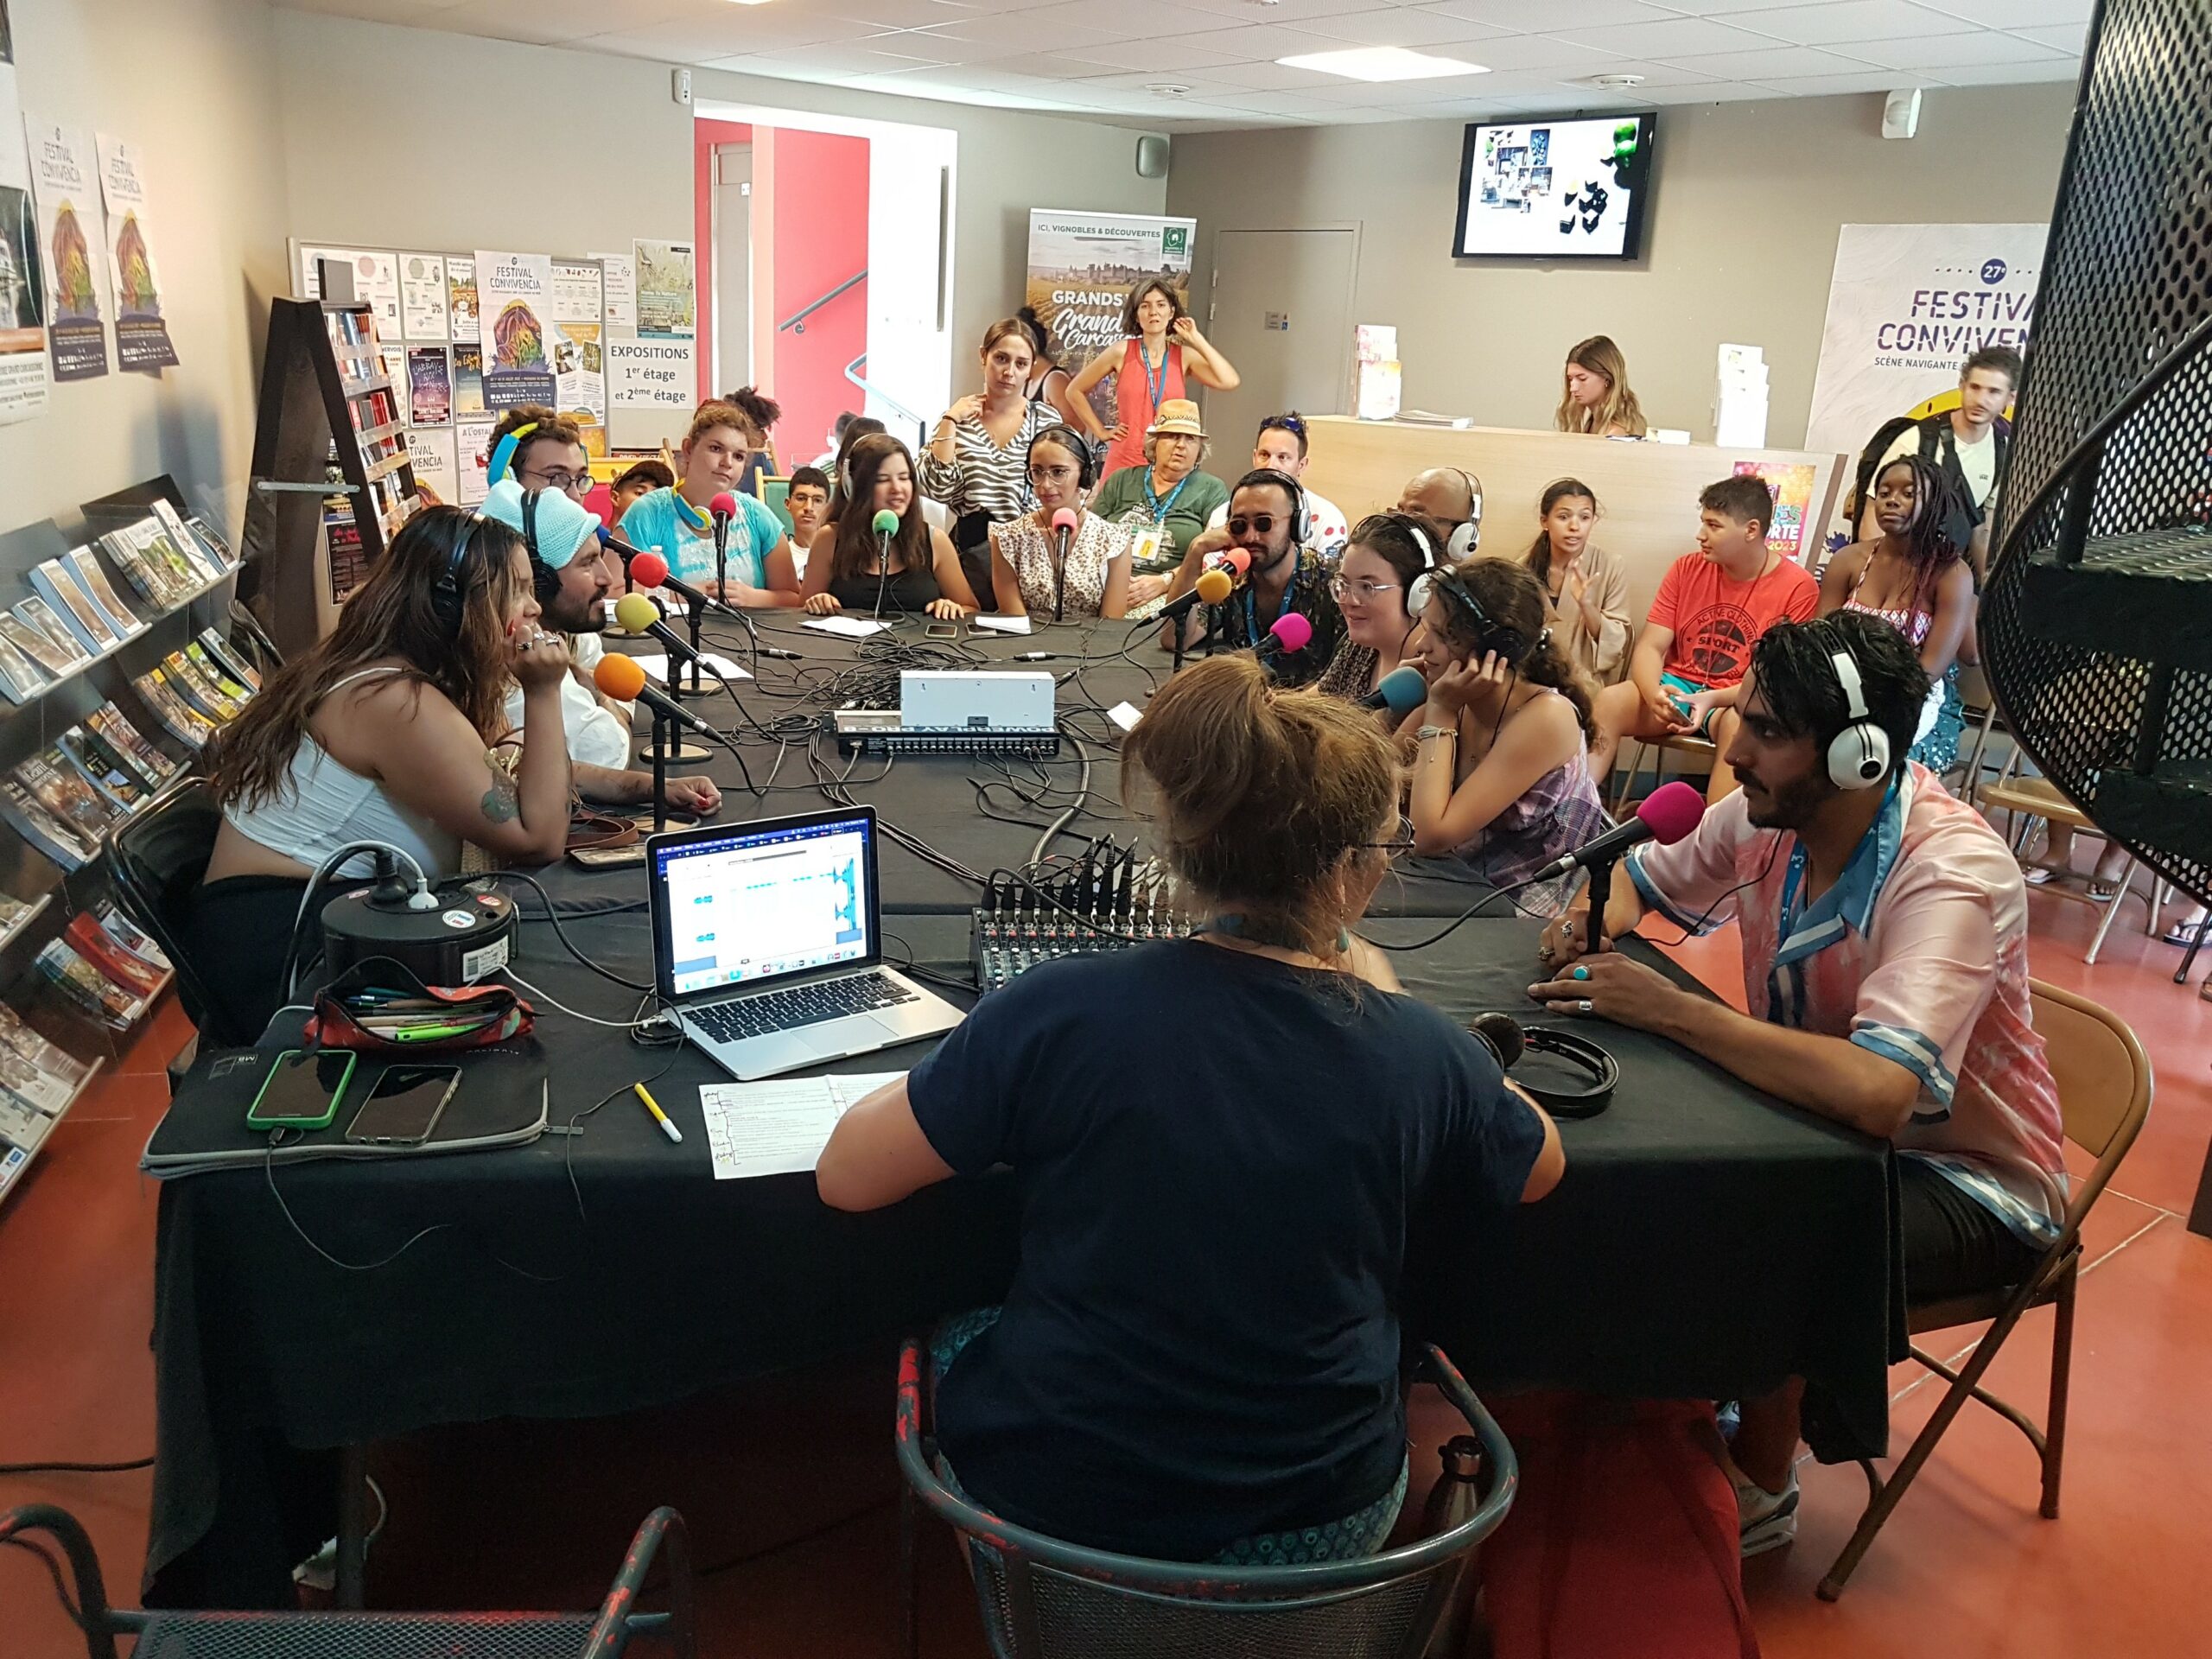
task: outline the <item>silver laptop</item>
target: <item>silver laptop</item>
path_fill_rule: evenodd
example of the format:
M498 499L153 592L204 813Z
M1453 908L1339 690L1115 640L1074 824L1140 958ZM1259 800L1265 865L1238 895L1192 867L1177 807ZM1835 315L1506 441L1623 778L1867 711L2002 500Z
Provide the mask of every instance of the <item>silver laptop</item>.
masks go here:
M873 808L857 807L737 826L703 827L648 838L647 861L658 991L689 1036L740 1080L763 1078L875 1052L950 1030L963 1018L961 1011L883 963L877 879L877 823Z

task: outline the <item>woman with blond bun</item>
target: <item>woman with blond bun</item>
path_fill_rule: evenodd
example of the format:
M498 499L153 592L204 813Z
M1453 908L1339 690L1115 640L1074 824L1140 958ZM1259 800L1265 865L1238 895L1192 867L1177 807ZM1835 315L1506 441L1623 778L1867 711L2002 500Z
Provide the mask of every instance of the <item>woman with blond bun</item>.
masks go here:
M1649 429L1639 404L1628 382L1624 358L1618 346L1607 336L1597 335L1580 341L1568 352L1563 372L1563 397L1555 416L1559 432L1639 439L1646 437Z
M872 1211L943 1180L1011 1165L1023 1198L1020 1264L1005 1304L949 1323L937 1341L936 1430L950 1477L998 1515L1066 1540L1157 1558L1244 1564L1370 1554L1385 1541L1408 1483L1395 1309L1413 1214L1436 1191L1493 1212L1543 1196L1564 1167L1555 1128L1508 1084L1483 1046L1437 1010L1402 994L1385 960L1350 932L1406 837L1396 809L1400 774L1391 741L1363 711L1315 692L1279 690L1249 654L1205 660L1162 686L1123 747L1127 787L1145 798L1160 855L1202 918L1195 937L1046 963L985 1000L930 1058L845 1114L817 1165L821 1197L842 1210ZM1164 1065L1154 1034L1197 1031Z

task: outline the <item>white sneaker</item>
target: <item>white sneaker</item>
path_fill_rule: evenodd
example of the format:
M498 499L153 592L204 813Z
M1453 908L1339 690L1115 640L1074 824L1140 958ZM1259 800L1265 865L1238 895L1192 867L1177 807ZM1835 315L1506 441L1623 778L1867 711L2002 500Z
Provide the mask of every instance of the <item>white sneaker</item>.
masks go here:
M1783 1492L1771 1492L1746 1477L1736 1476L1733 1484L1738 1509L1740 1554L1745 1559L1785 1547L1795 1541L1801 1488L1794 1468Z

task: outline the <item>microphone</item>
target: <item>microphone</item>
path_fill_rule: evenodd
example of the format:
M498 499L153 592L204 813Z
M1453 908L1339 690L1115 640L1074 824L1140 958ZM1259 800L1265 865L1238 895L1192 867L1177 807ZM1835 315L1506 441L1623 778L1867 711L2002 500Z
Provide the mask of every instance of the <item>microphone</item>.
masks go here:
M1565 855L1537 873L1534 880L1548 880L1578 868L1590 869L1610 863L1633 847L1653 839L1664 846L1681 841L1694 830L1706 809L1703 798L1694 786L1679 779L1662 785L1643 801L1638 814L1580 849Z
M721 734L674 699L652 685L644 669L632 658L621 653L610 652L602 657L594 672L594 683L601 691L624 702L643 701L652 711L697 733L721 742ZM623 603L642 596L630 595Z
M710 516L718 588L725 583L728 535L731 521L740 511L734 494L726 491L713 496L709 506Z
M1310 620L1296 612L1287 612L1277 619L1266 638L1255 645L1255 658L1278 678L1287 671L1283 659L1303 652L1313 638Z
M1249 556L1243 549L1232 549L1210 557L1191 591L1164 606L1160 616L1165 620L1176 620L1186 615L1197 604L1218 605L1226 600L1243 583L1249 571Z
M1375 690L1359 701L1359 708L1374 710L1388 709L1394 717L1402 719L1427 700L1427 683L1417 669L1403 664L1383 677Z
M879 588L873 614L880 619L887 585L888 563L891 538L899 531L899 517L887 507L875 511L871 521L871 529L879 538Z
M614 610L618 623L631 635L649 635L664 644L671 664L693 658L696 654L688 642L669 627L654 601L642 593L632 593L618 601ZM602 664L614 659L610 656L601 658Z
M1051 523L1055 538L1054 596L1054 622L1063 620L1065 567L1071 537L1078 527L1078 518L1074 510L1065 506L1054 512Z

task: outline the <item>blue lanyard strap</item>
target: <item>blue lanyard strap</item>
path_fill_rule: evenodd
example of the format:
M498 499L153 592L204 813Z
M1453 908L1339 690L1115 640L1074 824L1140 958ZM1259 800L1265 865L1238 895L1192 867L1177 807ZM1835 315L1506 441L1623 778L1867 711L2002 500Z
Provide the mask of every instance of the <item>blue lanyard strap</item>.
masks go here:
M1164 342L1162 355L1155 375L1142 340L1137 341L1141 360L1144 365L1149 397L1148 409L1156 416L1164 391L1165 379L1169 353L1173 347L1173 342Z
M1154 487L1152 469L1148 466L1143 473L1143 487L1155 523L1162 522L1166 515L1173 511L1175 502L1196 473L1186 474L1168 493L1164 501L1157 494Z

